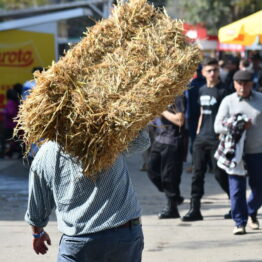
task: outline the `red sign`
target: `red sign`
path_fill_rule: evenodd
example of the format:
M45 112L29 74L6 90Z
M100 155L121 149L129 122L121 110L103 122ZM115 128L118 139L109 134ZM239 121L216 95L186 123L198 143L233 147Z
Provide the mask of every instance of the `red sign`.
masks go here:
M184 32L185 34L188 38L196 40L197 39L206 39L207 37L207 32L206 28L199 24L195 25L191 25L191 24L184 23Z
M26 67L32 65L34 61L33 56L33 52L30 50L16 49L18 50L7 50L0 52L0 66L3 67Z

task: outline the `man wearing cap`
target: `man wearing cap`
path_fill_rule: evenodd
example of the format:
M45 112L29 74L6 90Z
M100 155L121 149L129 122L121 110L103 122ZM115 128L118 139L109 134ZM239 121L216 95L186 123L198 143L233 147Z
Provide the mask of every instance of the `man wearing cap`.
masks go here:
M226 133L226 129L221 122L228 117L238 114L245 114L249 119L248 123L244 126L246 131L246 138L244 142L243 157L245 161L249 180L249 184L251 189L251 194L246 202L246 176L232 175L229 176L232 216L236 224L232 234L246 234L245 229L247 222L252 229L259 229L259 223L257 219L257 212L262 204L262 173L261 169L262 157L262 94L253 90L252 75L251 71L243 71L239 70L235 74L233 78L236 92L226 97L220 105L218 113L215 122L215 132L221 134Z

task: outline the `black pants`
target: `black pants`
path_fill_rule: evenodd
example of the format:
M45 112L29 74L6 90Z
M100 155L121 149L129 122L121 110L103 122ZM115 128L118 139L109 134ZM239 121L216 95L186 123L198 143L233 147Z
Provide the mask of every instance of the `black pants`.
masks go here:
M155 142L152 146L148 167L148 175L150 179L153 183L158 189L160 191L165 193L167 197L173 198L180 201L180 191L179 187L180 185L182 172L183 162L183 142L179 139L176 145L160 144L162 143Z
M213 139L205 139L207 138L197 136L194 142L193 149L193 172L191 192L191 197L201 199L204 194L204 177L207 170L207 165L209 157L212 162L213 169L215 174L215 177L221 187L226 193L229 196L228 176L226 172L218 167L215 159L214 155L220 141Z

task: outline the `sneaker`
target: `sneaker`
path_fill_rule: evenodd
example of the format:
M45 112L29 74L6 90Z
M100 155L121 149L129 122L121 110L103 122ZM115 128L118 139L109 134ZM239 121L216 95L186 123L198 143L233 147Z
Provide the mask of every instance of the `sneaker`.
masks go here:
M241 235L246 234L246 231L244 226L236 226L235 228L234 226L233 233L235 235Z
M259 228L259 222L257 218L255 217L249 217L248 222L249 227L254 230L258 230Z

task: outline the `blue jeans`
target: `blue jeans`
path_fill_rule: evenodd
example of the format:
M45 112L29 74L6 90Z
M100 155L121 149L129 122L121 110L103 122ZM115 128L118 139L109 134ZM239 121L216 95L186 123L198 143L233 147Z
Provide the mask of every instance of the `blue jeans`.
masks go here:
M246 165L248 173L249 185L250 185L251 193L247 201L246 200L246 177L244 177L233 175L229 175L230 194L232 214L233 219L237 226L246 226L248 216L257 216L257 211L262 205L262 172L261 168L262 158L262 153L257 154L249 154L245 156Z
M246 176L233 175L229 175L230 198L231 204L231 211L232 217L237 227L238 226L246 226L248 217L248 211L246 199Z
M62 235L60 242L58 258L57 262L140 262L142 257L142 252L144 245L144 241L142 229L142 225L135 225L129 228L119 228L111 229L95 233L78 236L72 236Z

